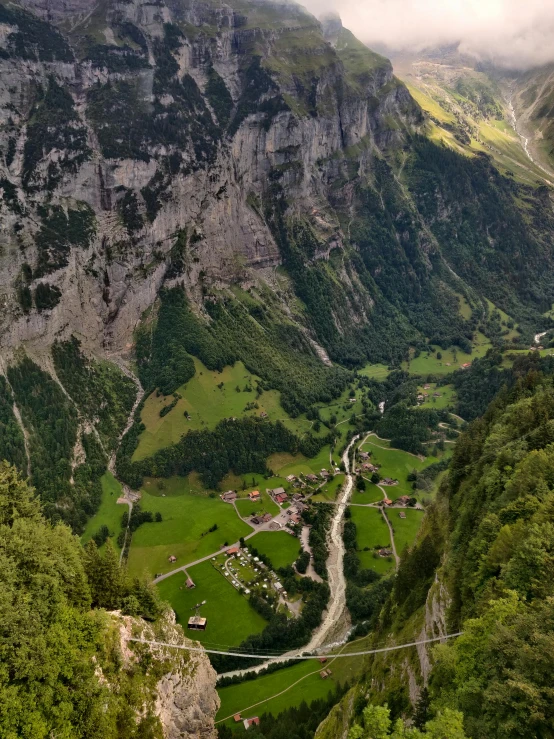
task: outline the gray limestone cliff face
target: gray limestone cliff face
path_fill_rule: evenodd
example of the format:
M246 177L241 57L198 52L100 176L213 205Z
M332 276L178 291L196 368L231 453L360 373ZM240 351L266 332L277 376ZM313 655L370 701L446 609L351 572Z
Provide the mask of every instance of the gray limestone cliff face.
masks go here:
M145 699L142 709L142 713L150 713L158 718L162 727L164 739L218 739L214 721L220 702L215 686L217 675L205 653L188 651L152 644L148 645L137 645L140 650L149 649L153 665L163 665L166 672L154 683L152 691ZM157 622L153 624L115 612L111 616L118 630L124 669L131 668L136 661L135 644L126 640L130 637L169 644L200 646L184 636L182 628L176 624L173 612L168 612Z
M403 136L398 121L409 126L416 114L408 92L393 79L391 65L383 59L360 77L344 66L337 46L325 40L319 23L298 5L253 4L245 14L225 5L218 8L189 0L172 0L154 5L140 0L110 3L108 10L77 0L26 0L24 7L33 13L5 11L0 24L0 116L6 123L0 131L0 348L8 354L22 342L47 344L75 332L92 351L124 352L140 316L155 300L163 284L183 283L193 301L208 286L221 287L261 280L282 258L259 203L278 186L296 213L311 219L320 239L322 256L344 239L332 222L329 193L341 173L340 152L360 145L359 168L363 173L369 152L389 146ZM74 212L86 212L91 232L85 240L75 230L83 227ZM179 233L185 249L176 254ZM37 22L42 43L36 43Z

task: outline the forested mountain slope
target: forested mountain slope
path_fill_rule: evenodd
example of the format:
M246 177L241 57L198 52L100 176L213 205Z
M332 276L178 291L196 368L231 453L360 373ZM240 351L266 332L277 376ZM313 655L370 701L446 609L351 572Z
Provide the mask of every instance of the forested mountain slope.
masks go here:
M92 541L85 552L67 526L46 521L33 490L5 463L0 463L0 583L2 588L0 643L0 735L6 739L29 735L38 739L57 736L142 739L216 737L212 719L218 703L214 687L215 674L205 656L164 649L154 650L125 641L130 636L182 644L183 634L170 612L164 609L152 587L137 580L129 581L119 567L113 547L100 554Z
M512 381L498 394L483 417L471 424L456 444L447 479L438 498L429 511L416 545L404 555L389 599L377 620L375 642L387 639L401 644L413 637L424 638L463 631L463 636L437 647L418 647L417 651L375 657L360 691L369 690L371 704L388 704L393 718L410 715L420 729L432 717L453 709L462 713L465 735L476 739L550 736L553 724L551 680L553 624L552 619L552 545L554 385L552 360L522 362ZM332 736L348 702L348 697L320 728L317 737ZM360 716L364 701L357 701L355 714Z

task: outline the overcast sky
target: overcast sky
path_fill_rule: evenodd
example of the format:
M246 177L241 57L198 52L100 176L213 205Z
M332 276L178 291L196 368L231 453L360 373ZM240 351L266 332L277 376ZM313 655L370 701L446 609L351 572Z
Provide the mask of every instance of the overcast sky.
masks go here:
M446 43L461 42L460 50L485 59L492 59L499 65L524 68L554 61L554 0L303 0L304 4L317 16L324 12L335 10L340 14L344 25L355 33L359 39L369 44L382 43L392 48L414 50Z

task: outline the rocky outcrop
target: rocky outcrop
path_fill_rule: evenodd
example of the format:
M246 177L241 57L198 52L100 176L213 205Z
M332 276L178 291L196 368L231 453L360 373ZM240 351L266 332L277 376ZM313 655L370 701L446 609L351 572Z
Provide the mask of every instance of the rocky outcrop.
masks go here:
M168 611L158 623L148 625L145 621L116 613L111 616L119 630L120 648L123 659L123 668L128 670L148 650L153 661L151 672L159 672L162 664L166 672L152 686L152 692L145 692L145 700L141 710L142 715L149 713L159 719L165 739L217 739L217 731L213 723L220 703L215 687L217 675L205 653L193 652L156 645L147 645L126 641L131 637L150 641L199 647L198 643L186 639L180 626L176 625L173 612Z

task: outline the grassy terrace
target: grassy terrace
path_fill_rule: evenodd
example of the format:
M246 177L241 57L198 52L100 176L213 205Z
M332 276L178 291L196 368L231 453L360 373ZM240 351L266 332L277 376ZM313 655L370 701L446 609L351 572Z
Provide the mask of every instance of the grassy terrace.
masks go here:
M362 567L366 569L371 569L381 574L385 573L394 568L394 561L392 557L389 559L376 556L374 552L376 548L389 548L391 545L389 529L380 512L377 508L366 508L351 506L350 510L352 515L352 520L357 526L357 542L358 554Z
M386 365L382 364L367 364L363 369L358 370L358 374L369 378L370 379L383 380L387 378L390 373L390 371Z
M264 412L271 421L281 420L294 434L301 435L312 428L313 423L303 416L293 419L281 408L280 394L277 390L264 391L259 398L255 393L259 378L248 371L242 362L226 367L220 372L208 370L198 359L194 358L196 373L194 377L176 391L182 396L174 408L161 418L160 411L171 403L173 396L158 396L154 391L146 401L140 418L147 428L141 436L132 460L140 460L153 454L160 449L175 443L190 430L212 429L223 419L232 417L261 416Z
M170 602L177 615L178 622L182 624L187 635L191 635L206 646L210 643L237 646L249 635L263 630L267 622L250 606L246 597L240 594L214 566L211 560L189 568L188 573L196 587L189 590L185 587L186 577L184 573L179 573L158 584L159 593L164 600ZM206 603L201 609L200 614L208 619L207 631L190 632L186 630L188 619L194 614L193 607L205 599Z
M418 387L418 394L428 393L428 397L424 401L420 403L420 407L430 407L438 410L447 408L455 405L457 397L454 387L451 385L447 385L439 386L435 383L431 383L429 388L425 389L423 385ZM434 393L440 393L440 397L433 397Z
M269 532L262 532L249 539L246 545L255 547L260 552L267 556L275 569L291 565L297 558L301 549L300 541L290 534L284 531Z
M387 477L398 480L398 485L385 487L386 494L393 500L402 495L413 494L412 483L407 480L408 474L414 470L419 471L439 460L431 456L422 459L405 451L377 446L373 442L374 436L370 438L363 446L362 449L371 453L371 463L380 465L379 473L382 478Z
M466 363L471 363L475 358L484 356L491 346L490 340L478 331L474 340L471 354L468 354L455 347L444 350L437 346L432 347L435 351L423 352L416 358L412 358L408 361L403 363L403 368L414 375L446 375L460 368L460 366ZM436 356L440 353L441 357Z
M423 518L424 512L416 509L387 509L387 515L393 527L394 538L397 551L399 557L407 546L411 546L415 539ZM406 515L405 519L400 518L401 511Z
M211 497L207 494L191 492L189 479L173 478L165 481L161 490L157 481L147 480L142 489L141 507L145 510L162 513L162 523L145 523L134 534L128 562L130 574L140 574L145 570L152 575L165 572L208 555L222 547L226 541L230 544L253 531L251 527L239 519L233 506L222 502L218 497ZM172 555L177 557L177 564L168 563L168 559ZM216 524L217 531L208 532Z

